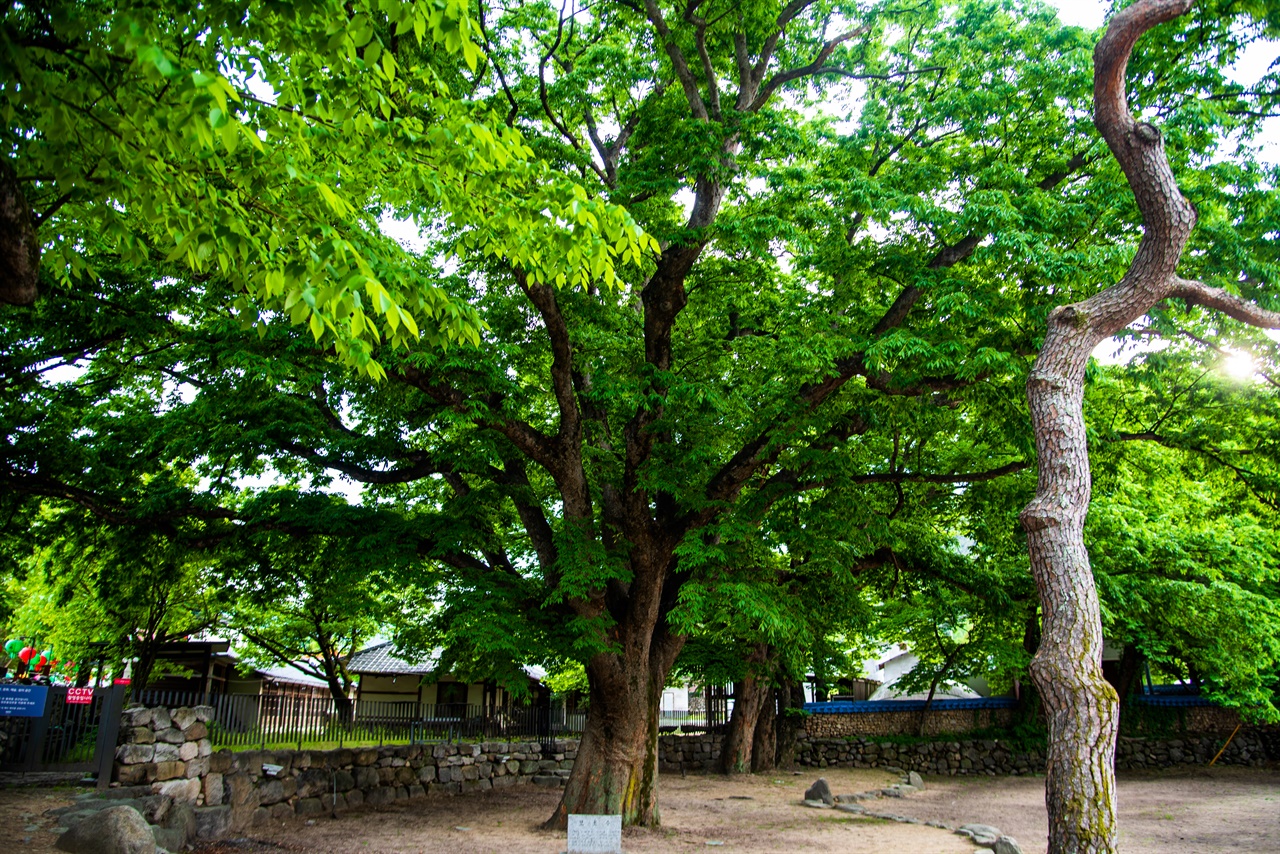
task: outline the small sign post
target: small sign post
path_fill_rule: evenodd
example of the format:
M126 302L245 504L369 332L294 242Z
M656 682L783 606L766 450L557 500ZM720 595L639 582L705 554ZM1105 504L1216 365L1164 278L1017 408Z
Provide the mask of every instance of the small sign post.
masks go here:
M47 686L12 684L8 685L0 685L0 717L31 717L40 718L44 715L48 690Z
M91 704L93 700L94 690L92 687L71 687L67 689L66 704Z
M568 819L568 854L621 854L621 815L583 815L569 814Z

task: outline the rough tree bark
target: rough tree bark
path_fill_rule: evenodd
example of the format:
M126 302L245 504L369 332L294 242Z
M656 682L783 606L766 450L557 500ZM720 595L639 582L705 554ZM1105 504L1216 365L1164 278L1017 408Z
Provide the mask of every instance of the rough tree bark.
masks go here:
M734 706L720 754L720 772L727 774L747 773L752 770L755 735L759 718L769 691L769 679L764 670L768 652L767 644L757 644L747 658L747 671L743 678L735 683Z
M564 829L569 814L620 814L624 824L656 825L660 821L656 785L658 770L657 742L661 695L668 672L682 641L669 636L649 649L597 654L587 665L590 699L586 723L575 763L559 806L545 825L548 829Z
M18 305L31 305L36 299L40 249L34 217L13 169L6 158L0 156L0 302Z
M785 770L793 770L795 766L795 756L802 719L799 713L803 708L804 702L803 686L796 680L784 679L777 690L778 710L776 729L776 767Z
M751 769L754 774L773 770L777 764L777 690L770 686L764 693L763 704L758 717L754 733L751 761Z
M1021 515L1043 611L1043 635L1030 671L1044 703L1049 727L1046 798L1049 811L1049 854L1086 854L1117 851L1114 756L1117 727L1117 695L1101 674L1102 636L1098 597L1082 532L1090 498L1090 475L1082 403L1085 368L1093 348L1171 296L1222 310L1242 321L1267 326L1280 325L1280 317L1222 290L1179 278L1175 270L1195 222L1195 212L1178 188L1157 127L1134 120L1126 102L1125 69L1134 44L1146 32L1189 11L1193 0L1139 0L1115 16L1095 49L1094 121L1128 179L1144 221L1144 234L1132 263L1121 281L1081 303L1057 307L1049 316L1045 344L1028 380L1028 397L1038 455L1039 473L1037 494Z

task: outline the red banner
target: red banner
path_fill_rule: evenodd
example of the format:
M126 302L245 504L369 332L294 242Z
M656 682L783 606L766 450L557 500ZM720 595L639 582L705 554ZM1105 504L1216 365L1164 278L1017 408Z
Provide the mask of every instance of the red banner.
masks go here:
M67 690L66 703L71 704L90 704L93 699L94 688L88 687L72 687Z

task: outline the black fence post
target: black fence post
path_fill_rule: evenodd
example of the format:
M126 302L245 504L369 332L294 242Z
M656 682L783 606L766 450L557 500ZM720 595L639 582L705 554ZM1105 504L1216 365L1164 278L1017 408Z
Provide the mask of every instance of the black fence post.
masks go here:
M103 698L99 719L95 755L97 763L97 777L96 788L100 791L106 790L110 785L114 767L115 748L118 740L125 695L125 686L117 685L111 687Z

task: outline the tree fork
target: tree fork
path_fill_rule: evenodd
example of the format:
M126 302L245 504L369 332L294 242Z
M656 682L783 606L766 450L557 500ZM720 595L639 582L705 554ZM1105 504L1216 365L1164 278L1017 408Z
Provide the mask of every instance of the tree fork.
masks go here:
M1124 83L1128 60L1137 39L1154 27L1189 11L1193 0L1140 0L1114 16L1095 50L1094 121L1127 177L1143 218L1144 232L1136 256L1120 282L1078 304L1057 307L1049 316L1046 339L1026 386L1039 463L1037 493L1021 515L1043 612L1043 634L1030 670L1048 716L1047 797L1050 854L1088 854L1117 851L1114 757L1118 720L1118 698L1101 674L1102 634L1098 596L1082 534L1092 486L1082 405L1085 370L1092 348L1171 296L1225 311L1243 322L1280 327L1280 314L1268 312L1228 292L1178 278L1175 270L1195 222L1195 211L1179 190L1156 127L1136 121L1128 109Z

